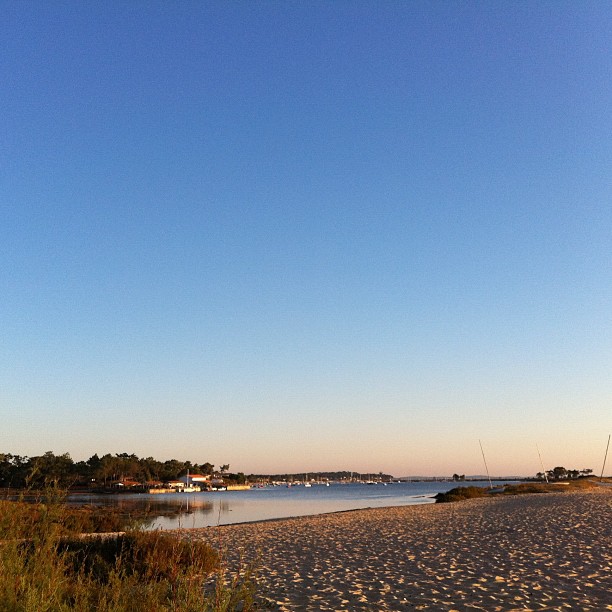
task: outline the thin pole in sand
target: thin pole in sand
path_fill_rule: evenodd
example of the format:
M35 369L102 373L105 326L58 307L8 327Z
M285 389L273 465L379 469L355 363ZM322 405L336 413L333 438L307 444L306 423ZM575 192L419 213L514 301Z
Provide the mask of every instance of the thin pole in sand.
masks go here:
M485 456L482 444L479 438L479 443L481 450L482 455L485 468L491 489L493 488L492 483L489 472Z
M601 472L600 481L604 480L603 479L603 475L607 458L608 451L610 443L610 438L612 434L609 434L607 445Z
M543 473L547 484L549 484L546 471L545 471L541 456L538 446L536 442L536 447L538 454L542 470L542 474Z

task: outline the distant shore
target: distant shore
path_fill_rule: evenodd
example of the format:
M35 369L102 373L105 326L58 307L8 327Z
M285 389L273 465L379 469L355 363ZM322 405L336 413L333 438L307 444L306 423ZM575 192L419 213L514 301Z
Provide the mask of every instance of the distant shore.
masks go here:
M539 610L612 610L612 487L597 487L590 490L477 499L451 504L434 504L365 510L184 531L183 537L202 539L221 549L230 570L254 562L261 591L277 610Z

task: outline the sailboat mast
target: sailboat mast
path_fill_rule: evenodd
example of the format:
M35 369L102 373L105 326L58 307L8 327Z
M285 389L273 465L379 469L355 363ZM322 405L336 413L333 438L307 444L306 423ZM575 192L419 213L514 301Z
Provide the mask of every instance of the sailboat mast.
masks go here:
M489 472L485 456L482 444L480 440L479 439L479 443L485 467L491 490L493 488L492 483Z
M600 481L602 481L606 462L610 443L610 439L612 434L609 434L604 460L600 477Z
M539 449L538 445L536 443L536 447L538 454L542 470L542 474L543 473L547 484L549 484L547 474L544 468L544 467Z

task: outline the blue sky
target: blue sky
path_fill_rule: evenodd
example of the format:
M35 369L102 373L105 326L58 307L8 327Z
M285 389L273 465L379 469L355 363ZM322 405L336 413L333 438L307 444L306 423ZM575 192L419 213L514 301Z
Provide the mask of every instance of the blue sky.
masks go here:
M223 464L244 472L337 469L413 474L482 473L481 438L493 473L534 473L540 469L535 447L538 443L547 467L600 468L612 419L612 53L612 7L598 2L338 2L4 3L0 23L0 428L0 451L27 455L68 451L76 460L111 451Z

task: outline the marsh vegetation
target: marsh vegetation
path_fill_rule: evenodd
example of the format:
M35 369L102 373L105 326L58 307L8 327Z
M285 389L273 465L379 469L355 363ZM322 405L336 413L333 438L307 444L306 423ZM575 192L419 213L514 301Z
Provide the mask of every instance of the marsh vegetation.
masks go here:
M19 501L0 501L0 600L4 612L50 612L71 610L105 612L171 611L175 612L255 610L255 575L250 568L230 576L225 568L222 554L206 543L181 538L179 533L140 530L133 521L101 509L71 508L65 505L62 492L50 490L35 503Z

